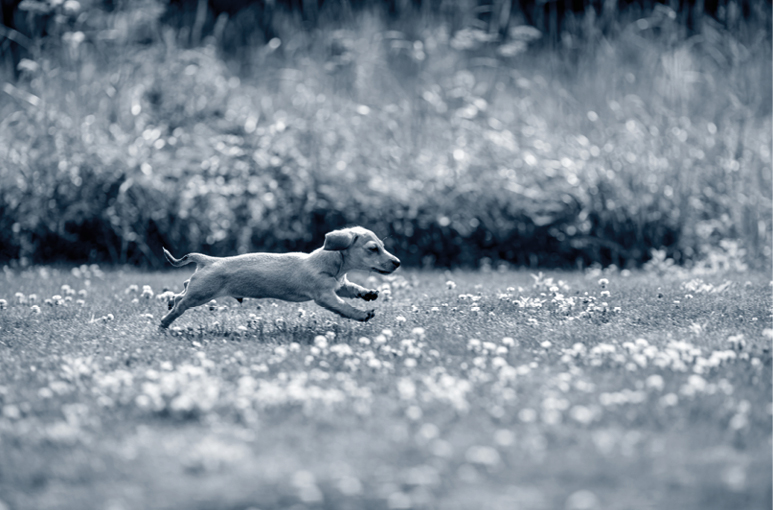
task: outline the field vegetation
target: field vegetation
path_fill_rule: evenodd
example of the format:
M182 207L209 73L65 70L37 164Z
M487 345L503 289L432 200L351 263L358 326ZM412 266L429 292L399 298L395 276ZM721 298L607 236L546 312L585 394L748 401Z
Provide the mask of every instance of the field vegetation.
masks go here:
M646 8L635 4L617 11L566 13L559 28L546 17L539 29L525 23L523 13L498 1L484 12L467 2L419 9L397 2L389 14L377 3L357 3L355 11L339 10L331 3L315 15L267 5L234 14L180 11L154 1L105 8L101 3L22 2L39 31L26 41L26 58L6 65L0 105L0 257L23 264L60 260L162 265L161 245L222 255L255 250L284 251L317 247L326 231L346 225L362 224L393 238L408 265L479 266L485 260L535 266L637 265L651 259L651 249L662 249L679 264L691 264L729 238L757 267L768 267L771 253L771 11L769 2L726 3L714 17L658 4Z
M33 34L2 28L0 86L0 258L5 264L0 279L0 510L45 509L503 509L769 509L772 503L771 274L771 3L726 1L714 14L621 2L621 8L528 18L510 2L426 4L345 2L354 9L291 10L271 2L230 15L180 4L24 1ZM157 330L171 292L179 292L191 268L160 273L162 244L180 254L195 250L215 254L316 249L327 231L355 223L375 230L407 267L391 276L359 275L354 281L379 290L375 318L365 324L344 320L311 304L225 299L188 311L166 333ZM528 271L515 265L563 268Z
M366 324L344 320L311 304L224 300L186 312L167 333L156 330L168 297L162 289L180 290L184 272L144 273L85 266L68 271L46 268L4 273L0 320L0 507L15 509L294 508L593 509L602 508L765 509L771 506L771 283L768 274L706 271L700 274L653 267L647 273L607 272L531 274L523 271L455 272L407 272L358 280L380 290L376 317Z

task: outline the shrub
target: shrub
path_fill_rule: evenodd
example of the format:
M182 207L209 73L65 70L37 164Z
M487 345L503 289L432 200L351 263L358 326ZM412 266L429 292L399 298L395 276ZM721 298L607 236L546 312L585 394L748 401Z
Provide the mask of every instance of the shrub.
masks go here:
M238 14L199 46L188 47L186 35L161 23L161 7L90 12L88 17L75 16L48 37L35 60L25 60L18 82L4 84L5 99L0 104L0 258L30 261L91 260L160 265L162 243L178 253L196 250L221 255L257 250L308 250L319 246L326 230L361 223L386 236L408 264L477 265L482 258L531 265L641 264L656 247L678 262L690 262L724 239L739 239L751 258L761 264L771 256L771 40L769 26L751 21L732 31L707 17L694 35L664 6L635 21L621 18L614 31L606 33L590 14L578 20L558 48L539 42L540 33L513 22L506 38L469 26L451 32L451 24L429 14L396 30L381 15L361 11L353 23L321 22L318 30L300 31L296 16L277 12L272 19L272 39L232 59L222 53L228 25L239 27Z

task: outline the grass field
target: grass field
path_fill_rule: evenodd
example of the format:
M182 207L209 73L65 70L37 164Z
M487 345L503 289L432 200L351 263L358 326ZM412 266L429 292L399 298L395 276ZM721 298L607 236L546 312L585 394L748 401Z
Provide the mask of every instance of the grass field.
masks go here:
M241 306L231 299L186 312L167 334L156 329L167 306L158 297L165 287L178 291L190 271L147 273L83 267L76 269L37 268L21 272L6 270L0 294L0 509L257 509L292 508L593 509L597 508L764 509L771 508L771 274L739 273L705 275L605 272L532 274L525 272L402 272L394 277L362 277L358 282L381 287L374 320L363 324L341 319L313 305L247 300Z

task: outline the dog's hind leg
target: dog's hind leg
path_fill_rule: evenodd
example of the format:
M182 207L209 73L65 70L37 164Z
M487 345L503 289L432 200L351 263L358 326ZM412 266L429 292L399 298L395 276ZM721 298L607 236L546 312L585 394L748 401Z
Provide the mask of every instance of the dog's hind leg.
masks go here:
M183 283L184 287L184 290L180 293L176 295L175 295L173 299L168 301L168 310L172 310L175 305L185 296L190 279L188 279Z
M171 311L161 319L160 327L164 329L168 328L168 326L188 309L207 303L211 300L211 296L193 296L190 294L186 294L181 297L179 296L175 298L175 304Z
M202 305L210 301L215 298L224 295L219 293L223 286L219 276L214 275L210 272L202 271L198 271L192 275L185 285L185 290L175 297L175 304L173 308L167 315L162 318L160 327L165 329L177 318L184 313L187 309Z
M185 311L185 309L181 308L176 304L173 309L163 317L159 326L161 329L165 329L169 327L169 325Z
M218 295L211 292L203 292L198 285L193 289L188 286L184 292L175 297L175 304L171 311L161 319L160 327L165 329L176 319L188 309L205 304Z

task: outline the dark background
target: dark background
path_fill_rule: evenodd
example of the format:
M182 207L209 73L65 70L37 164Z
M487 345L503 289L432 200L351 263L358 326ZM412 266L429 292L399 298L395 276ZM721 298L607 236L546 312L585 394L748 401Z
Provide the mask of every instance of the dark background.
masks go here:
M3 2L0 48L0 260L14 264L105 262L163 267L162 245L178 255L194 250L222 256L249 251L313 250L329 230L358 223L377 232L407 265L444 267L506 264L577 268L592 264L637 266L657 254L687 265L709 258L769 266L771 237L771 5L768 1L669 2L341 1Z

